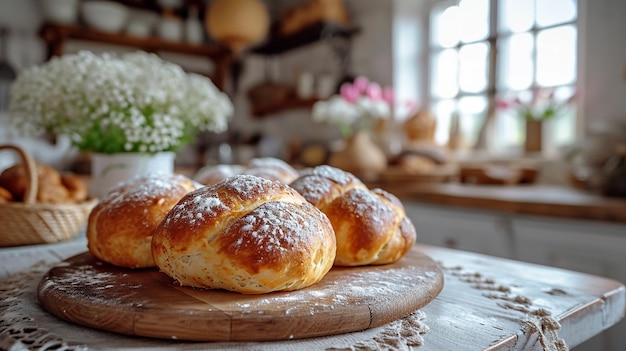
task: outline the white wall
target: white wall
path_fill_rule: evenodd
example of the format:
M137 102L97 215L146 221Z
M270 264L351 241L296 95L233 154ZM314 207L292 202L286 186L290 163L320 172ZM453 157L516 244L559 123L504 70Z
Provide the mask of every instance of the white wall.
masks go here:
M310 121L310 113L305 110L295 110L282 112L267 118L260 119L250 116L246 90L270 78L289 84L294 84L298 70L307 70L316 73L329 73L338 75L337 59L326 44L317 43L274 58L251 56L245 60L245 70L240 82L239 93L233 97L236 108L235 117L230 130L240 132L244 137L259 132L274 142L285 144L291 139L312 140L335 139L339 134L335 129L327 126L315 125ZM353 41L352 73L365 75L385 85L389 85L393 82L392 31L391 25L392 9L392 2L377 0L347 0L346 3L351 13L353 21L363 28L361 32ZM19 71L28 65L43 62L45 55L45 47L37 35L37 31L42 23L36 0L21 1L7 0L0 0L0 24L11 28L8 59ZM127 50L129 48L89 44L75 41L66 45L66 52L74 52L84 48L96 51L109 50ZM265 77L265 62L273 60L281 69L272 77ZM294 1L268 0L270 2L276 1L278 12L293 5ZM7 135L0 134L0 142L7 140ZM24 59L24 51L29 53L28 59ZM194 65L189 60L186 65ZM18 29L21 34L17 35Z
M416 99L419 103L425 92L424 82L427 75L427 61L423 50L427 4L438 0L345 0L355 23L362 27L361 33L353 39L352 73L365 75L383 84L394 84L399 99ZM626 0L580 0L580 32L579 76L582 87L581 100L582 115L581 134L588 134L597 124L613 120L626 121L626 82L623 77L626 66L626 23ZM245 91L268 78L264 75L266 58L255 56L247 59L245 63L245 73L241 80L239 93L234 99L236 106L236 116L231 128L249 136L257 131L277 142L284 143L293 138L305 140L333 139L339 135L332 127L311 124L309 111L303 110L284 111L269 118L259 119L251 117ZM44 46L36 33L42 23L36 0L15 1L11 0L0 0L0 25L9 26L12 31L8 44L8 60L18 70L43 61L45 54ZM277 67L282 67L273 78L283 82L294 84L298 70L310 70L316 73L324 71L336 72L335 59L331 51L324 44L315 44L275 58ZM277 2L283 10L294 2L281 0L267 0ZM0 143L6 140L6 128L0 127ZM78 50L77 46L70 46L70 50Z
M626 122L626 0L579 0L581 13L579 34L581 46L579 52L580 67L579 71L584 97L583 114L585 118L584 130L588 131L594 128L600 121L619 120Z

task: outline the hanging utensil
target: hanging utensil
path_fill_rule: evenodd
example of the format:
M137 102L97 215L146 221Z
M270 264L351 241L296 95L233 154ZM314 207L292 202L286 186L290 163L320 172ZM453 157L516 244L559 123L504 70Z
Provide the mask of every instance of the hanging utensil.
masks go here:
M13 82L17 76L16 72L13 68L8 62L6 58L6 43L5 39L9 31L6 27L0 27L0 112L6 111L8 104L8 96L10 87Z

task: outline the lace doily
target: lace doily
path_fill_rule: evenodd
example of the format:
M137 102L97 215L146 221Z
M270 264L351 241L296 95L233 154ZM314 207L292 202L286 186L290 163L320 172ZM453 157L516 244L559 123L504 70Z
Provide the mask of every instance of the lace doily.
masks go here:
M208 350L219 349L256 350L267 347L273 350L353 350L364 351L385 349L399 351L422 345L424 341L423 336L429 329L425 322L426 316L424 312L419 310L406 317L383 326L349 334L289 341L242 343L193 343L128 336L83 327L60 320L40 307L37 296L37 287L42 276L55 265L39 263L28 270L14 275L0 282L0 350L18 351L25 350L51 350L60 351L113 349L158 350Z

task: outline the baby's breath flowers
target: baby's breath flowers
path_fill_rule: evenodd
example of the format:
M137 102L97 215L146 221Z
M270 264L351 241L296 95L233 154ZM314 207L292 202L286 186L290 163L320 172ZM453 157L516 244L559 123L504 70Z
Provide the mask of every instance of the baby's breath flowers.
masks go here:
M140 51L122 54L103 53L99 55L86 51L54 58L41 65L21 72L10 89L9 111L13 125L24 135L35 136L44 133L68 136L74 146L81 150L108 154L126 152L155 153L165 151L176 151L193 141L200 131L224 132L234 109L231 100L213 84L209 78L196 74L186 72L178 65L163 60L156 55Z

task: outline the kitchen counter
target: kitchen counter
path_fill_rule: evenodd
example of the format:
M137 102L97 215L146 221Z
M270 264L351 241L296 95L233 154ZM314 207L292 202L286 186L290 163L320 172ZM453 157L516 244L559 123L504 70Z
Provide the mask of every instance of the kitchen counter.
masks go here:
M626 199L605 197L591 192L564 186L540 185L499 186L462 184L456 183L412 183L408 182L388 183L368 183L369 187L380 187L396 195L401 199L412 200L427 203L505 212L510 213L559 217L573 219L583 219L612 222L626 223Z
M443 290L432 302L414 314L379 328L341 335L308 339L257 343L194 343L124 336L83 327L59 320L40 308L36 294L37 284L48 269L63 259L86 251L86 239L83 235L64 243L0 249L0 267L7 267L0 277L0 332L0 349L19 339L33 343L33 338L62 345L100 349L125 349L132 348L141 350L220 349L224 348L289 350L300 349L358 348L362 350L390 349L411 349L420 345L419 350L562 350L563 342L572 348L615 324L623 318L626 307L626 296L624 284L603 277L461 251L419 244L414 248L439 263L444 274L445 282ZM16 320L9 333L2 323L11 323Z

